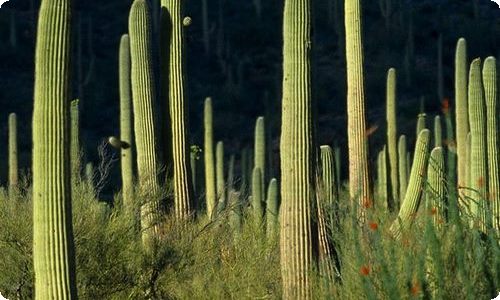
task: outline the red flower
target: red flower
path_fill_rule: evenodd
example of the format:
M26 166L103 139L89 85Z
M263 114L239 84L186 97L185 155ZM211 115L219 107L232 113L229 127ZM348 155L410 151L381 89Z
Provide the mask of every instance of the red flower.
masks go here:
M378 228L378 224L375 222L370 222L369 225L370 229L374 231L376 231Z
M359 271L361 275L366 276L368 276L370 272L370 270L369 266L365 265L363 265L360 269L360 271Z
M447 114L449 111L450 103L449 105L449 100L448 98L444 98L442 102L442 110L444 114Z
M417 296L420 292L421 289L419 284L418 281L414 281L411 286L410 291L413 296Z

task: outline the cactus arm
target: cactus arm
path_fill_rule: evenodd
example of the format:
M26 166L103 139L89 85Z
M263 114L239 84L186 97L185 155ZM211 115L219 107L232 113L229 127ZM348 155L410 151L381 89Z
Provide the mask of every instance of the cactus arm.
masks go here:
M389 159L390 178L391 194L390 202L391 208L399 206L398 204L399 200L398 163L397 140L397 129L396 106L396 70L392 68L388 70L387 79L386 95L387 99L386 103L387 107L386 109L387 127L387 147Z

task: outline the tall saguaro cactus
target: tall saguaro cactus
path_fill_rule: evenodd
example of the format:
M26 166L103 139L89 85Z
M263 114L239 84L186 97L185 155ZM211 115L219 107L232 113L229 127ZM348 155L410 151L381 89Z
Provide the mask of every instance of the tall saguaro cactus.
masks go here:
M387 99L387 110L386 114L387 122L387 147L389 159L391 189L390 202L391 206L398 207L397 203L399 202L398 162L397 141L397 132L396 109L396 70L392 68L388 70L387 79L386 95Z
M184 1L161 0L162 25L162 29L164 35L169 37L169 65L168 100L170 115L172 134L172 149L173 175L175 216L183 220L192 214L194 197L191 179L189 148L188 138L189 134L188 113L188 100L186 95L184 79L185 75L184 64L183 16L182 15ZM164 53L168 49L162 49ZM164 102L168 99L162 99Z
M79 99L74 99L76 100L71 101L70 110L70 136L71 170L71 174L74 182L80 181L81 171L81 156L80 133L80 124Z
M313 188L314 178L314 156L312 116L313 112L311 92L311 65L310 61L311 43L311 0L286 0L284 7L283 32L284 36L283 55L283 85L282 128L280 144L281 178L281 197L282 201L280 219L280 252L284 299L307 299L311 297L309 274L312 266L312 241L311 208L315 197Z
M469 117L471 136L471 146L470 167L471 171L470 184L470 188L472 188L470 205L472 209L472 213L476 225L484 229L486 219L486 198L488 182L487 163L486 134L486 121L485 116L486 112L484 94L481 75L481 59L474 59L470 67L469 78L468 101Z
M258 117L256 121L255 127L254 148L254 166L260 169L262 180L261 184L264 188L265 185L266 171L266 141L265 126L265 122L264 117ZM264 191L262 191L262 192L264 196Z
M487 141L488 173L488 201L491 205L492 217L492 226L498 230L500 226L500 165L499 147L500 145L498 140L499 128L499 110L497 84L496 59L493 57L489 57L484 61L483 72L483 81L485 94L486 106Z
M205 173L205 187L206 199L207 213L210 219L213 217L214 211L216 204L216 190L215 169L214 154L213 131L213 120L212 103L212 99L208 97L205 99L204 106L204 151Z
M69 107L71 40L71 16L73 1L67 0L42 0L39 13L36 47L33 124L33 252L36 299L76 299L75 261L72 223L70 170L70 148Z
M155 90L153 68L150 8L145 0L135 0L132 5L129 18L129 28L131 63L131 75L134 117L135 142L137 154L139 192L147 202L141 206L141 223L143 243L147 249L152 241L158 236L159 230L157 219L159 212L159 204L156 198L159 190L158 173L159 169L158 154L158 142L156 134L155 105Z
M128 209L132 209L133 193L133 167L132 144L133 135L132 130L132 107L130 74L131 70L130 51L130 41L129 36L126 34L121 37L119 52L119 77L120 99L120 140L130 146L128 147L121 147L121 167L122 189L124 206Z
M348 123L349 170L349 188L351 200L358 200L358 214L361 218L364 214L364 209L370 206L372 201L370 193L368 167L368 151L366 131L365 108L364 76L363 71L363 53L361 11L361 0L346 0L344 5L345 13L346 45L347 73L347 84L348 88L347 97Z
M17 125L17 115L14 113L10 113L8 121L8 133L9 131L8 140L8 160L9 164L8 168L9 172L9 189L14 190L17 188L19 179L18 176L18 148Z
M459 187L463 187L467 186L466 177L466 169L470 168L466 164L467 135L469 132L469 122L467 98L467 47L465 38L460 38L457 43L455 57L455 80L456 122L456 133L457 155L458 175L457 182Z

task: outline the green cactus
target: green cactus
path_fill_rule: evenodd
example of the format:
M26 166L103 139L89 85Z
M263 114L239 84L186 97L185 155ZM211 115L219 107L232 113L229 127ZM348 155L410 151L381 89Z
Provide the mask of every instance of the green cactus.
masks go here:
M344 5L345 13L346 45L347 71L347 83L348 91L347 95L348 129L349 169L349 188L351 201L358 200L358 215L363 219L365 208L371 206L372 199L370 194L368 160L368 147L366 131L363 65L363 52L361 14L361 0L346 0Z
M330 209L333 207L333 203L338 199L338 193L336 180L335 175L335 162L334 155L333 151L331 147L327 145L321 145L320 148L321 170L321 188L322 192L321 196L325 199L327 204L327 208Z
M466 170L470 168L466 163L467 136L469 132L469 122L467 98L467 47L465 38L460 38L457 43L455 57L455 91L456 111L455 115L456 121L456 143L457 148L456 152L457 156L458 174L457 182L459 187L465 187L468 183L466 180Z
M228 192L228 204L230 209L229 216L229 224L235 235L239 235L238 234L241 228L242 216L242 212L240 200L240 193L236 191L233 189L229 189Z
M445 220L445 183L444 160L444 155L442 147L436 147L431 152L427 172L427 176L426 197L425 196L426 204L426 210L431 216L434 224L437 228L441 228Z
M471 167L470 169L471 163L471 156L472 150L471 152L472 144L471 146L472 137L470 131L467 135L466 144L466 153L465 151L466 157L465 162L466 166L469 166L466 168L465 177L465 182L463 187L464 187L462 195L462 201L464 202L462 206L469 209L468 212L469 216L471 214L471 210L470 212L471 207L469 203L471 198Z
M497 85L496 59L493 57L489 57L484 61L483 72L483 81L485 94L486 106L487 138L488 177L488 201L491 205L492 219L492 226L499 231L500 228L500 175L499 171L500 159L498 151L500 145L498 140L499 126L498 122L499 112Z
M263 192L262 179L261 181L262 175L260 168L256 167L253 169L252 184L251 186L252 190L252 201L251 203L255 222L260 225L261 224L264 211L263 206L263 201L262 196Z
M405 197L408 182L407 157L407 146L406 137L405 135L401 135L398 142L398 147L399 169L399 187L400 189L399 194L402 199ZM395 209L399 209L399 202L397 208Z
M434 147L441 147L443 146L442 129L441 120L440 116L435 116L434 121Z
M226 188L224 168L224 145L222 141L219 141L216 146L216 189L218 202L217 206L219 212L225 208L226 202Z
M139 192L147 202L141 206L141 218L142 240L147 251L159 233L159 226L156 221L159 214L159 205L157 197L159 190L158 176L159 172L158 141L156 134L155 105L155 90L153 69L151 25L150 10L145 0L135 0L132 5L129 17L129 28L131 63L131 71L132 93L134 116L134 128L137 157L138 178Z
M213 100L209 97L205 99L204 108L204 150L205 172L205 188L206 198L207 214L211 220L214 215L216 203L216 190L215 167L215 162L213 136L213 122L212 101Z
M40 5L35 56L35 69L33 127L33 241L34 285L36 299L77 299L75 271L75 258L72 223L70 150L69 105L71 48L71 14L73 1L63 0L43 0Z
M391 192L389 200L390 202L390 207L398 207L399 197L398 167L397 132L396 103L396 70L392 68L388 70L387 79L386 95L387 99L386 103L387 133L387 147L389 159L390 179Z
M193 148L197 146L191 146L190 157L191 178L193 189L193 193L196 197L197 191L198 193L197 186L197 175L196 177L197 171L197 160L199 159L198 154L195 149L194 151Z
M382 203L384 208L388 208L388 185L387 178L388 180L387 171L387 148L384 144L383 150L380 151L378 157L378 170L379 168L378 187L379 196L381 203Z
M8 165L9 175L9 190L14 191L17 189L19 181L18 170L18 148L17 125L17 115L14 113L10 113L8 120L8 133L9 131L8 140L8 159L9 167Z
M390 227L391 234L397 239L401 238L402 232L410 227L416 214L420 201L422 195L422 191L424 187L425 178L429 154L428 150L430 142L430 131L427 129L423 129L420 133L417 140L412 167L407 190L397 218Z
M169 38L170 43L169 47L169 51L165 48L161 50L169 53L168 90L168 99L162 99L169 104L171 127L172 131L171 138L173 173L174 199L174 206L175 216L179 219L185 219L192 215L194 198L189 163L189 145L188 100L186 95L185 80L186 74L184 68L184 48L183 17L182 17L184 1L161 0L162 30Z
M267 192L266 207L266 233L269 238L276 236L278 227L279 219L278 187L278 182L276 178L272 178L269 183Z
M283 29L284 36L283 53L283 82L281 138L280 144L281 180L281 189L280 242L281 273L282 277L284 299L309 299L311 295L310 271L313 265L312 249L313 245L312 240L311 211L315 196L313 186L315 171L314 159L315 151L313 144L313 113L311 89L311 64L310 60L311 44L311 0L286 0L284 6Z
M255 126L254 147L254 166L260 169L262 178L261 186L265 186L266 170L266 145L265 124L265 120L262 116L257 118ZM266 191L262 190L262 198L264 198L264 192Z
M471 151L470 158L471 162L470 169L471 167L470 187L472 190L470 202L472 215L473 215L475 226L484 229L486 219L486 200L488 181L486 135L486 121L485 117L486 111L483 86L481 76L481 59L474 59L470 66L468 94L468 105L471 136Z
M457 159L456 146L452 121L451 113L450 113L448 100L446 99L443 103L443 110L445 118L446 132L446 144L447 148L446 159L446 180L448 195L448 217L451 221L458 220L458 197L456 180L456 161Z
M229 160L228 168L227 185L228 189L233 189L234 187L235 179L234 175L235 161L235 155L233 154L231 154Z
M85 177L87 181L91 184L93 184L93 182L95 175L94 167L92 162L88 162L85 166Z
M120 140L128 144L130 147L121 147L121 175L122 183L123 205L129 209L133 209L133 193L134 189L133 170L133 161L132 146L133 135L132 128L133 124L132 115L132 105L130 79L131 66L130 55L130 40L128 34L125 34L121 36L119 52L119 78L120 100Z
M420 132L425 129L427 128L426 123L426 114L424 113L420 113L417 118L416 136L417 137L418 137Z
M340 147L336 146L334 149L335 165L336 169L335 170L336 174L335 179L336 177L337 186L337 190L338 192L341 188L341 156Z
M71 126L70 135L71 139L70 144L71 167L71 171L73 182L79 182L81 174L81 153L80 138L79 103L79 99L74 99L76 100L71 101L70 110L70 116Z

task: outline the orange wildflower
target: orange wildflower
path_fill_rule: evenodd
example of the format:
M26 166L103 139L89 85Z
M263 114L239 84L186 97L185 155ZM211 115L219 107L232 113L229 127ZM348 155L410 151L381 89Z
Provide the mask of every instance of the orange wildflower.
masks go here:
M370 222L369 225L370 229L374 231L376 231L378 228L378 224L375 222Z
M430 211L430 212L431 215L435 215L437 213L437 209L434 207L432 207Z
M370 270L369 266L365 265L363 265L360 269L360 274L364 276L368 276L370 272Z
M419 281L414 281L411 286L410 291L413 296L418 296L418 294L419 294L421 290L420 285L418 282Z
M442 110L444 114L447 114L449 111L450 103L449 105L449 100L448 98L444 98L442 102Z

